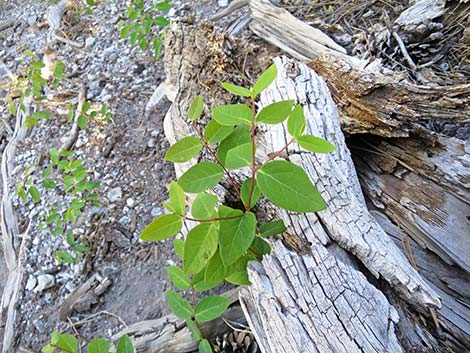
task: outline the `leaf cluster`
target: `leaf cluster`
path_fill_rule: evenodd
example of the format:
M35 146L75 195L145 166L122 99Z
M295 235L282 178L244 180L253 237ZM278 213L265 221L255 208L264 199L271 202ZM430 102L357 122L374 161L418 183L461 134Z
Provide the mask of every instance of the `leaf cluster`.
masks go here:
M259 260L271 251L269 244L264 238L284 232L286 228L282 220L261 224L252 210L262 195L277 206L293 212L318 212L325 208L324 200L304 170L290 161L276 159L294 142L309 152L327 153L336 148L326 140L305 133L305 119L303 107L290 100L276 102L260 109L256 106L256 97L273 82L277 73L275 65L271 65L258 79L252 87L243 87L223 82L223 87L228 91L247 100L248 104L241 103L225 105L213 108L212 116L202 133L194 122L202 116L204 105L202 97L196 97L188 111L188 118L196 135L182 138L168 149L165 159L174 163L188 162L199 157L204 147L214 159L210 161L199 161L169 185L169 200L162 205L170 212L158 217L141 232L141 240L159 241L176 236L181 231L184 219L200 223L188 231L185 239L174 239L175 251L181 259L182 266L169 266L166 271L175 287L183 291L190 290L194 292L210 290L225 280L236 285L250 285L247 270L248 261ZM209 296L191 303L176 291L168 291L166 295L168 304L175 315L185 320L195 339L200 342L199 352L212 352L211 346L201 335L197 324L219 317L230 304L226 298L218 296ZM261 164L257 164L255 156L257 148L255 140L256 129L259 124L285 124L292 139L279 151L274 151L269 159ZM244 207L236 209L223 204L211 190L226 176ZM232 176L232 171L245 168L252 173L239 187ZM186 193L196 195L190 209L186 202Z
M148 3L144 0L132 0L128 8L126 21L121 21L119 25L121 39L128 37L131 45L138 45L141 50L146 50L152 45L155 58L159 58L164 37L163 29L169 25L169 20L161 14L167 12L173 7L169 1L162 1L155 3Z
M50 342L40 349L42 353L71 353L82 352L79 349L79 342L75 336L68 334L63 334L53 331L51 335ZM88 353L110 353L111 345L107 340L100 338L95 338L87 344L86 351ZM128 335L124 335L118 341L115 352L118 353L135 353L135 351L130 338Z

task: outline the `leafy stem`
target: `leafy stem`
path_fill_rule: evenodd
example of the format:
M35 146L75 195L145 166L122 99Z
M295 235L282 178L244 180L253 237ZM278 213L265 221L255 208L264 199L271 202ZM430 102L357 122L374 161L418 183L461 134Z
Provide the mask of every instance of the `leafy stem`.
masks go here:
M272 161L281 155L295 140L293 137L283 148L278 151L274 153L270 154L269 159L266 161L260 166L256 168L256 172L257 171L261 168L268 163Z
M238 196L240 196L240 190L237 184L233 178L230 172L223 164L218 157L214 150L212 149L207 141L193 120L192 124L191 124L196 133L206 149L207 149L216 162L218 164L221 166L225 174L228 178L231 184Z
M241 218L245 215L244 214L240 214L240 215L225 217L218 217L210 219L197 219L189 217L185 217L184 216L185 220L193 221L201 223L213 222L225 220L230 220L234 219Z
M251 179L249 193L248 201L246 205L245 204L246 210L246 211L250 211L253 193L256 173L255 158L255 121L256 117L255 106L255 98L252 94L251 99L251 109L252 113L251 130L251 144L252 150L251 159L252 157L251 169L252 173L251 174Z

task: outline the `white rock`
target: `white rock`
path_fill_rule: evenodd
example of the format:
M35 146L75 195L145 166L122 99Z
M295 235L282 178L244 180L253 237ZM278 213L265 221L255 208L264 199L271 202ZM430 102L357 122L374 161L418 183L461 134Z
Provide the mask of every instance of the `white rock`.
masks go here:
M135 204L135 200L132 198L128 198L126 201L126 203L129 208L133 208Z
M110 202L115 202L120 199L122 198L122 191L120 187L117 187L112 189L107 193L107 197Z
M35 277L31 276L30 276L27 281L25 288L26 290L31 291L36 287L37 281Z
M40 293L49 288L50 288L55 285L55 278L54 276L49 274L44 274L46 275L39 275L37 279L37 283L38 283L35 289L33 290L37 293Z
M93 46L96 40L94 37L90 37L85 40L85 48L89 48Z

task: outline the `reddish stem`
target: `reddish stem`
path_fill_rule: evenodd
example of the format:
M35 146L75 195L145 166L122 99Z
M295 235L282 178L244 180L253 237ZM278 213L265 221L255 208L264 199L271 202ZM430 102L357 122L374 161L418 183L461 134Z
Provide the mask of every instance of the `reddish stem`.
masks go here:
M257 169L256 167L256 171L257 171L266 164L278 157L282 152L286 150L288 146L292 144L295 140L294 138L290 140L282 149L270 156L270 158L260 166Z
M255 158L255 120L256 116L255 111L255 101L254 97L251 97L252 120L251 125L251 136L252 152L251 179L249 192L249 196L247 205L245 205L246 211L249 211L251 207L252 196L253 192L256 173Z
M192 122L192 126L193 128L204 145L216 162L217 163L222 167L226 176L228 177L231 184L238 196L240 196L240 190L238 186L230 173L221 162L214 150L213 150L205 139L203 135L198 128L195 123L196 122Z

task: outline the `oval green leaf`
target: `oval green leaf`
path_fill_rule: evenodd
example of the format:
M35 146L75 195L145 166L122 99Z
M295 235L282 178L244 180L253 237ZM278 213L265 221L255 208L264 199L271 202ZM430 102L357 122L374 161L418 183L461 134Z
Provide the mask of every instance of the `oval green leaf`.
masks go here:
M251 184L251 178L247 178L243 183L240 190L240 197L244 205L248 205L250 188ZM250 207L253 207L257 202L261 196L261 192L259 189L255 180L253 188L251 203Z
M265 107L261 110L257 116L256 121L259 122L269 124L278 124L284 121L289 115L291 113L294 100L288 100L284 101L281 101L273 103Z
M184 257L184 240L180 239L175 239L174 242L174 248L175 252L180 259L182 260Z
M219 160L225 165L226 158L228 151L242 144L251 143L251 137L250 130L248 126L241 125L236 128L231 134L220 143L217 153Z
M170 308L174 315L181 319L188 320L192 318L193 314L193 309L190 303L186 300L178 293L169 289L165 294L166 296L166 300Z
M90 353L109 353L110 346L109 342L104 339L100 338L95 338L97 339L93 339L88 345L87 348L87 352Z
M169 192L170 202L170 203L175 212L180 215L184 215L185 214L186 202L184 192L180 185L177 182L173 181L170 184Z
M303 108L299 103L293 110L290 115L288 121L287 126L289 134L293 137L296 137L301 136L305 129L305 118Z
M217 250L218 234L215 226L211 223L201 223L188 232L185 242L183 264L184 272L187 274L194 274L200 272Z
M195 318L197 322L206 322L214 319L222 315L228 307L230 303L229 299L221 296L207 296L198 302L195 308Z
M185 191L189 193L199 193L213 187L217 185L222 178L224 173L222 168L219 165L212 162L202 162L195 165L185 172L180 178L178 182L183 189Z
M205 220L213 218L215 210L215 206L218 200L217 196L210 194L205 193L198 194L192 205L191 211L193 218Z
M197 138L193 136L188 136L183 138L177 142L169 148L165 155L165 160L167 160L176 163L181 163L186 162L197 156L200 152L204 144Z
M252 260L256 260L256 257L252 255L244 255L233 264L225 268L226 271L225 276L225 280L233 284L238 285L248 285L252 283L250 283L247 271L247 266L248 262Z
M219 142L223 140L232 133L234 127L230 126L223 126L218 123L215 120L211 119L207 125L204 132L204 137L206 140L208 144L214 144Z
M309 135L304 135L296 138L296 139L300 146L307 150L311 152L318 153L328 153L332 152L337 148L333 144L321 138L315 136Z
M220 282L213 284L206 284L205 279L205 269L204 267L201 271L196 274L193 278L193 285L196 292L203 292L212 289L217 286Z
M221 282L224 278L225 270L222 260L220 256L219 250L218 249L209 261L206 267L204 275L204 280L207 285L216 285Z
M158 217L148 225L146 227L141 233L140 238L145 241L157 241L172 237L179 233L182 227L182 222L181 218L177 215L173 214L166 214Z
M74 352L77 350L78 346L78 342L76 338L72 335L68 334L60 334L58 338L57 347L65 351L70 352Z
M28 192L30 195L34 203L39 203L41 196L40 192L39 191L36 186L31 186L30 188L29 186Z
M177 266L168 266L166 269L168 276L172 282L175 286L176 287L182 290L186 290L190 288L191 284L189 277L184 273L182 269Z
M289 162L285 161L273 161L263 166L258 172L256 179L261 192L272 202L276 205L287 210L295 212L316 212L322 210L326 207L323 199L318 191L313 185L305 171L300 167Z
M127 335L123 335L119 340L118 342L117 349L116 353L134 353L134 350L132 342L129 336Z
M230 170L234 170L249 166L252 164L252 146L251 142L249 143L242 144L231 149L227 153L225 159L225 167Z
M253 87L253 93L255 97L258 95L270 85L274 80L277 74L277 69L275 65L276 64L273 64L270 66L261 74Z
M199 342L199 344L198 349L199 353L213 353L213 351L209 342L207 339L204 339Z
M213 108L213 117L220 125L225 126L232 126L242 124L251 124L252 118L252 111L247 105L243 104L230 104Z
M224 89L233 94L245 97L251 97L251 93L250 90L244 87L236 85L226 82L225 82L221 84L224 88Z
M201 333L195 322L192 320L187 320L186 323L188 328L191 333L192 340L199 341L201 340Z
M252 212L248 212L242 216L244 217L227 220L220 220L220 238L219 243L221 259L226 266L231 264L238 260L249 248L255 236L256 228L256 217Z
M286 228L283 221L281 220L278 220L270 222L264 224L260 226L260 235L263 237L268 237L282 233L286 230Z
M198 95L193 101L188 111L188 118L190 121L194 121L198 119L202 115L204 102L202 96Z

